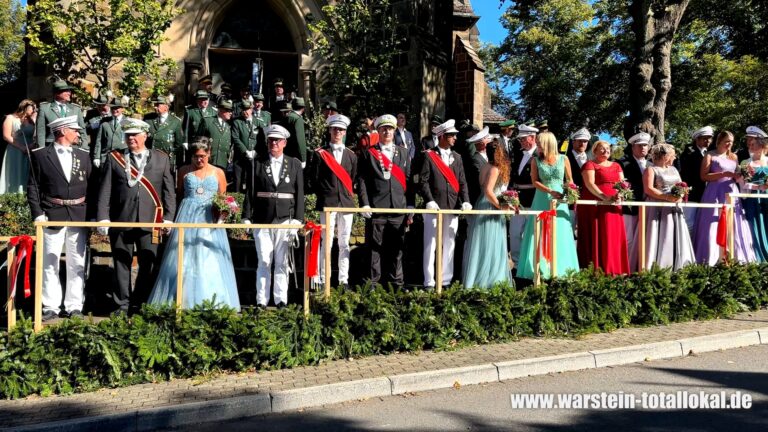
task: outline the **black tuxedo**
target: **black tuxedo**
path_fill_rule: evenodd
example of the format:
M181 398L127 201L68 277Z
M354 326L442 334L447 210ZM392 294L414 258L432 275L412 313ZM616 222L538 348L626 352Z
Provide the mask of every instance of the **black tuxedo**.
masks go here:
M158 245L152 243L151 228L110 228L109 233L113 256L117 285L112 294L112 298L121 311L137 311L148 298L156 278ZM140 183L130 188L124 168L115 160L114 155L122 153L127 158L125 149L109 153L102 168L103 173L98 202L97 220L109 220L113 222L155 222L155 204L149 193ZM161 200L164 220L173 220L176 208L176 198L170 160L167 154L158 150L148 150L147 159L143 175L154 187ZM131 270L134 248L137 252L139 269L133 293L131 293Z
M520 205L528 209L531 205L535 194L535 187L526 187L533 185L531 174L531 165L536 155L536 150L526 162L526 163L518 175L520 165L522 162L525 154L521 148L515 148L513 151L513 157L511 167L511 180L510 189L517 189L519 193ZM523 186L526 188L519 188Z
M404 189L393 175L389 180L385 179L378 160L367 150L360 153L358 160L358 169L356 181L358 189L359 200L361 206L370 206L374 208L405 208L409 205L413 205L415 195L412 189ZM401 168L407 179L409 175L410 165L407 155L402 148L395 146L395 154L392 163ZM377 144L375 148L381 152L381 146ZM374 218L387 216L374 216Z
M291 219L304 220L304 183L301 162L297 159L284 154L278 185L274 181L271 173L271 161L268 154L256 160L254 170L254 190L247 192L243 212L243 218L258 224L268 224L279 223ZM258 192L293 194L292 198L257 197Z
M625 155L619 162L623 171L625 180L629 182L631 185L635 201L644 201L645 199L643 183L643 174L638 163L632 155ZM638 214L638 207L634 206L630 207L624 205L623 210L623 214L636 215ZM646 162L646 168L647 170L651 162Z
M573 183L583 189L583 176L581 171L581 167L580 167L576 158L572 150L567 151L567 157L570 164L571 172ZM587 161L589 160L587 157Z
M308 171L307 179L308 193L314 193L317 197L317 202L316 207L318 210L327 207L355 207L354 198L333 172L318 154L315 154L311 161ZM353 189L357 171L357 157L354 152L344 147L342 155L342 159L340 164L349 175L353 182ZM329 144L322 148L329 152L333 157L333 151Z
M451 156L453 160L449 167L458 181L459 185L459 190L455 191L448 183L447 179L445 178L429 155L429 152L437 153L438 157L440 157L439 149L434 149L423 152L421 156L423 159L418 179L413 181L425 203L433 201L442 209L447 210L459 208L463 202L469 202L469 198L466 178L464 172L462 157L456 152L451 152Z
M474 206L477 201L483 194L482 186L480 182L480 173L482 169L488 162L481 154L480 152L476 152L469 160L465 159L465 173L467 184L469 200Z
M707 183L701 179L700 170L704 156L699 148L694 145L688 145L683 151L679 158L680 164L680 173L682 181L687 183L692 189L688 198L688 202L700 202L704 190Z
M69 182L67 181L54 145L36 149L31 152L31 172L28 181L28 189L27 196L33 220L44 213L50 221L84 221L90 216L89 207L91 203L87 200L79 204L69 205L55 204L52 200L74 200L89 196L89 179L92 169L91 162L88 154L88 150L74 147L72 151L73 165Z

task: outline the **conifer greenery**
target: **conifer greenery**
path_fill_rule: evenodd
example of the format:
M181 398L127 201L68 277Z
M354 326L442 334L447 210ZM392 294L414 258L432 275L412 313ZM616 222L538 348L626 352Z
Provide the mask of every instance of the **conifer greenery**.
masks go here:
M0 398L18 398L33 394L61 394L193 376L214 372L268 370L315 364L327 360L428 349L443 350L459 346L510 341L529 335L572 336L636 325L650 325L691 320L724 317L740 311L757 309L768 304L768 264L691 266L679 271L657 269L624 277L609 277L588 269L546 283L537 288L516 289L505 285L487 291L467 289L455 284L441 295L419 290L403 292L388 288L364 286L334 291L330 301L316 303L308 320L297 307L265 312L246 310L239 314L230 309L215 309L207 305L179 314L168 308L146 308L140 316L111 318L95 324L77 319L67 320L35 334L28 318L9 333L0 333Z

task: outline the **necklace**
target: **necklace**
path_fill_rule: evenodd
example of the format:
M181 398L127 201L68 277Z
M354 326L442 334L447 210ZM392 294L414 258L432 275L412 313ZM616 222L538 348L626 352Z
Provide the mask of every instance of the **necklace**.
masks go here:
M149 156L143 157L137 168L137 172L136 178L132 178L131 173L131 155L130 151L126 151L126 156L128 157L123 158L126 160L125 171L128 184L129 188L133 188L140 181L143 176L144 170L146 166L148 157Z
M391 177L391 169L394 162L389 160L389 166L385 166L383 159L383 146L380 146L380 150L377 155L378 162L383 174L384 179L389 180ZM398 152L395 147L393 159L398 156Z

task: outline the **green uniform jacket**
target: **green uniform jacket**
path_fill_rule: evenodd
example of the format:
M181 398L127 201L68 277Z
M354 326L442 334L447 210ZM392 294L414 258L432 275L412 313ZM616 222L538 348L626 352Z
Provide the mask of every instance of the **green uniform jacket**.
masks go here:
M78 118L78 123L83 131L80 141L80 148L88 149L88 139L85 133L85 124L81 107L79 105L72 103L65 104L65 114L61 115L55 102L40 102L38 116L36 122L36 137L37 147L40 148L53 143L54 139L53 135L48 125L52 121L62 117L74 116L75 114Z
M92 160L99 160L105 162L108 153L114 150L118 150L127 148L121 126L118 121L117 123L114 117L110 116L105 118L100 125L96 140L91 152ZM126 118L123 115L122 119Z
M197 135L197 131L199 130L203 118L213 117L217 117L217 110L209 106L203 110L197 107L190 107L187 108L183 122L183 130L188 141L188 142L192 142Z
M165 122L161 123L159 115L151 119L144 119L150 126L149 135L148 147L165 152L169 155L172 168L176 167L179 163L183 163L184 151L183 145L185 136L182 130L182 121L176 116L169 113Z
M237 118L232 124L232 138L236 159L245 159L245 151L256 150L261 137L265 134L252 119L247 120L243 118Z
M302 162L306 162L307 158L307 151L305 131L305 124L302 116L294 111L291 111L280 121L280 125L284 127L289 131L291 135L287 141L284 153L289 156L297 158Z
M223 169L226 169L231 158L232 146L232 131L231 125L226 121L223 126L220 125L218 116L214 117L208 117L204 118L198 130L196 136L203 136L208 137L212 140L211 147L211 156L208 162Z

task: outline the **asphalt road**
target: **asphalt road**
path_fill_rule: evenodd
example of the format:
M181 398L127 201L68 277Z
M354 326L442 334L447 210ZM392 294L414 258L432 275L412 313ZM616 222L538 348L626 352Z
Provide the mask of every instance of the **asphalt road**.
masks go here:
M470 386L353 402L281 414L254 417L235 421L198 425L183 430L204 432L239 431L539 431L570 431L768 431L768 345L689 356L684 358L518 379L501 383ZM638 401L634 409L513 409L511 399L513 394L599 394L603 392L634 396ZM646 400L652 402L659 393L674 394L679 391L686 391L690 394L718 394L723 390L728 395L740 392L742 400L748 397L752 399L751 409L687 409L676 410L640 408L643 391L647 394Z

